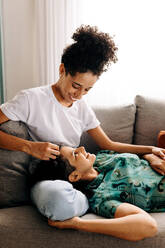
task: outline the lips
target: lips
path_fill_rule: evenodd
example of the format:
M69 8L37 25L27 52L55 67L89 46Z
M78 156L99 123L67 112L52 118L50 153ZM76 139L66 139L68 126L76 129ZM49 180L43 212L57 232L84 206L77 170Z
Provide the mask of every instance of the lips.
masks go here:
M80 100L71 96L70 97L72 101L75 101Z

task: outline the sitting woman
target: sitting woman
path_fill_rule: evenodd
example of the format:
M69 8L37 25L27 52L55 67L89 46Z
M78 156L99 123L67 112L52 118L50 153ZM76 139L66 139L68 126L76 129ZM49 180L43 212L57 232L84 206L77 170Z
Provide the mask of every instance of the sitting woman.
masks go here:
M85 151L84 147L74 148L66 147L62 147L60 152L62 157L52 161L42 161L37 167L31 179L32 185L42 180L51 180L60 179L68 181L72 183L74 187L86 194L88 198L91 212L107 218L108 219L85 219L78 217L63 221L57 221L53 219L48 219L49 225L60 228L69 228L106 234L128 240L140 240L147 237L151 237L155 235L157 231L157 225L155 221L147 212L165 212L165 177L153 170L145 159L140 159L136 154L124 153L120 154L112 151L100 151L96 156ZM159 163L165 163L163 160L152 154L144 155L147 160Z

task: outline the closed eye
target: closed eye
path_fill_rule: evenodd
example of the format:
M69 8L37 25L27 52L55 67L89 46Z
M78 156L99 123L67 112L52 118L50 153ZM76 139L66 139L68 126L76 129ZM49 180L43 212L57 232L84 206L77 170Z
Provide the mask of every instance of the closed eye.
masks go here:
M78 89L82 86L78 84L74 82L73 81L72 86L73 88Z
M83 86L75 82L72 82L72 87L75 89L79 89ZM88 87L90 88L86 88L85 91L87 92L93 87Z
M77 154L79 153L75 152L75 150L72 151L72 156L74 156L75 157L79 155Z

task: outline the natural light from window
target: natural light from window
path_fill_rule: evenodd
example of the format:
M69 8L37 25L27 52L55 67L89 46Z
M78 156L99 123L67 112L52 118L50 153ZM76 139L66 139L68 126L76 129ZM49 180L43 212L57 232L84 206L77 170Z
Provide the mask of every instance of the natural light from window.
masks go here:
M158 97L162 98L165 94L165 13L165 0L86 0L80 1L81 8L80 15L80 23L94 25L98 26L100 30L107 32L113 37L118 47L118 62L110 67L109 71L103 74L92 91L89 94L89 100L92 105L108 105L132 102L136 94Z

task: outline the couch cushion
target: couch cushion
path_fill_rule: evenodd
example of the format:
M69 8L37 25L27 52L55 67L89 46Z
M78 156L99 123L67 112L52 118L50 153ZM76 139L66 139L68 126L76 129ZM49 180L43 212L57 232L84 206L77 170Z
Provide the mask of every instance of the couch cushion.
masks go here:
M157 137L160 130L164 130L165 128L165 100L160 100L155 98L151 98L143 96L138 95L135 99L135 103L137 108L135 126L135 132L133 144L152 145L157 145Z
M93 248L91 247L100 248L150 248L164 248L165 244L165 213L153 213L152 215L156 220L158 224L158 233L155 237L146 239L141 241L135 242L128 241L106 235L102 234L93 233L82 231L67 229L63 230L48 226L46 218L40 215L37 211L33 206L23 206L19 207L15 207L6 209L0 209L0 247L5 248L38 248L83 248ZM83 217L86 218L98 218L97 216L90 214Z
M22 152L16 151L11 151L3 149L0 149L0 207L4 207L8 206L9 207L18 205L23 204L29 201L29 192L27 184L27 179L28 167L30 159L30 156ZM4 131L15 136L17 136L24 139L30 139L26 126L21 122L9 121L0 125L0 130Z
M100 120L101 124L102 127L105 132L112 140L120 142L128 143L132 143L133 136L133 132L135 117L136 108L134 104L129 104L131 105L114 106L109 108L95 108L94 110L98 119ZM85 146L88 151L91 152L95 152L99 150L98 146L97 146L87 133L83 133L80 144Z

